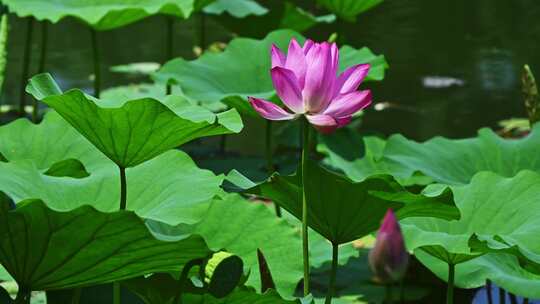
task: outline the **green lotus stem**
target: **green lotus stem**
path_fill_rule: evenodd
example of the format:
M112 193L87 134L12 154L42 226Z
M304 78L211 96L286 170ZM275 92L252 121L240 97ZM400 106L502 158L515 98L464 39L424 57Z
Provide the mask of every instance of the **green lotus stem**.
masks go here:
M121 287L119 282L113 282L113 304L121 304Z
M90 29L91 33L91 41L93 53L94 75L94 96L99 99L100 93L101 74L100 67L100 58L98 38L98 34L96 30L92 28Z
M10 26L7 12L5 6L0 6L0 10L2 13L0 20L0 94L2 93L6 76L7 56L9 29ZM0 113L2 112L0 109Z
M529 304L529 299L528 298L524 298L523 301L523 303L521 304Z
M42 21L41 24L42 29L41 44L41 51L39 64L38 73L40 74L45 72L45 67L47 55L48 35L48 25L47 21ZM37 122L39 115L39 106L38 102L35 98L33 104L32 121Z
M272 123L270 120L266 120L265 135L265 156L267 164L267 170L269 175L273 174L275 170L273 159L272 138L273 140ZM281 218L282 214L280 206L275 203L274 203L276 215Z
M337 272L338 262L338 255L339 245L334 243L332 243L332 265L329 283L326 298L325 300L325 304L331 304L332 300L333 295L334 297L335 291L335 285Z
M506 296L505 292L503 288L499 287L499 304L505 304L506 302Z
M204 13L204 12L201 11L199 15L199 42L202 52L203 54L206 48L206 17Z
M166 17L167 28L167 32L166 51L166 58L165 63L173 58L174 38L173 40L174 34L174 17L170 16ZM166 83L166 94L169 95L172 93L172 87L170 83Z
M386 287L386 292L385 299L384 303L393 303L393 291L392 284L388 284L384 287Z
M179 280L179 285L177 289L175 297L173 303L178 304L182 304L182 296L185 284L187 282L189 273L192 268L196 266L200 266L204 263L204 259L195 259L190 261L186 264L182 270Z
M447 299L446 303L449 304L453 304L454 302L454 289L455 269L455 265L449 262L448 267L448 282L447 295Z
M120 185L120 210L125 210L127 206L127 184L125 168L120 166L119 165ZM120 283L118 282L113 282L113 304L121 304L121 290Z
M26 96L25 88L29 77L29 69L31 58L31 52L33 32L33 28L34 18L28 16L27 21L27 26L25 46L24 50L22 71L21 78L20 98L19 103L19 116L25 116Z
M309 156L310 142L310 127L309 123L306 118L302 118L303 126L303 139L301 159L302 173L302 232L303 254L304 281L303 292L304 296L307 296L309 293L309 273L310 269L309 258L308 226L307 206L305 184L305 171L307 160Z
M14 299L14 304L30 304L31 300L31 291L30 291L23 287L20 287L15 300Z
M518 304L517 296L514 294L509 292L508 294L510 299L510 303L513 304Z
M493 304L492 289L492 285L490 279L486 280L486 284L487 302L489 304Z
M81 295L82 291L82 288L76 288L74 291L71 304L79 304L80 302Z
M127 206L127 184L125 168L119 166L120 178L120 185L121 189L120 196L120 210L125 210Z
M402 278L399 283L399 299L400 303L404 303L405 299L404 294L404 279Z
M227 139L226 135L221 135L220 138L219 146L219 150L220 154L225 154L226 150L226 141Z

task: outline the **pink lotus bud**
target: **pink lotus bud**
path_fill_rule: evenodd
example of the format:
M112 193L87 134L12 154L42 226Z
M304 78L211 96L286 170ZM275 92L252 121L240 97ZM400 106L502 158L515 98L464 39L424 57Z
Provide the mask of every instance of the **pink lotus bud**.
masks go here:
M328 133L346 125L351 121L353 114L368 106L371 102L371 94L369 90L357 91L358 87L368 73L370 64L361 64L350 67L338 75L339 61L339 51L335 43L316 43L311 40L307 40L302 48L294 38L290 41L287 56L277 46L272 45L271 56L272 63L271 76L276 92L286 107L286 110L269 101L252 97L249 97L249 101L255 110L263 117L270 120L291 120L303 115L321 132Z
M378 233L375 245L369 253L369 261L370 267L374 274L377 281L384 284L389 284L399 281L404 275L407 269L409 256L406 250L401 230L393 211L389 209L384 218Z

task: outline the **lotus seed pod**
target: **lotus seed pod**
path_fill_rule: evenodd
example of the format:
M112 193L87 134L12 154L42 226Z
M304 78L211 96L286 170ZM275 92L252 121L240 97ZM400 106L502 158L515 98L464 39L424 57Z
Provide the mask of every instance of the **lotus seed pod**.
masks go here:
M224 297L233 291L239 283L243 274L243 262L238 256L222 251L214 254L207 262L204 269L205 277L204 279L205 283L208 287L208 292L218 299Z

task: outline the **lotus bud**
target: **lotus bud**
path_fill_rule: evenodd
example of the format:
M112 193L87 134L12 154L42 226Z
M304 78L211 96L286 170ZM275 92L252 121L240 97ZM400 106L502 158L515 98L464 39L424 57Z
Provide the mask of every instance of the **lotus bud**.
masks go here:
M375 276L376 281L383 284L390 284L399 281L404 275L407 269L409 256L406 250L402 233L398 222L392 210L389 209L384 218L378 233L375 245L369 253L369 265Z

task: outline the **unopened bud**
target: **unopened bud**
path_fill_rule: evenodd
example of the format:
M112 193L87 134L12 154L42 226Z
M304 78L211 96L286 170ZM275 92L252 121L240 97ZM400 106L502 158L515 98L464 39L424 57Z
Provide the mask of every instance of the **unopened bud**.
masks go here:
M407 269L409 256L406 250L402 233L398 222L392 210L388 210L384 218L378 233L375 245L370 252L369 257L369 263L371 269L375 275L375 280L380 283L385 284L390 284L399 281L404 275Z

